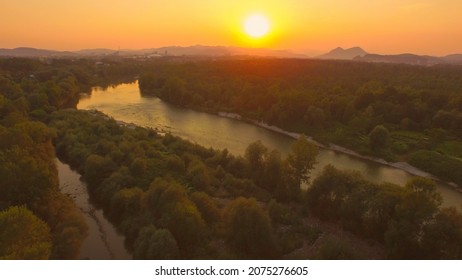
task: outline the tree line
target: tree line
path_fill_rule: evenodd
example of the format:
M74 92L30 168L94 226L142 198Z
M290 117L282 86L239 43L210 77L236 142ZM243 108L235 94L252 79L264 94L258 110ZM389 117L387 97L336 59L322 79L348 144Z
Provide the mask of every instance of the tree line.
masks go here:
M38 71L47 66L35 60L7 59L0 61L1 68L0 75L0 259L70 259L78 257L81 243L86 235L87 227L82 216L70 198L60 192L52 140L57 133L43 122L45 116L55 110L74 104L79 92L79 85L75 76L70 72L56 70L50 78L40 79Z
M399 259L461 259L462 217L454 208L442 209L440 197L433 181L421 178L412 179L405 187L387 183L376 184L366 181L360 174L338 170L328 165L321 175L314 179L307 191L300 190L303 182L311 182L309 175L317 156L317 148L303 137L295 142L289 155L283 160L277 151L270 151L259 141L249 145L243 157L230 155L226 150L207 149L171 135L161 136L153 130L122 125L98 112L63 111L52 114L50 125L59 131L55 143L58 154L82 173L92 195L101 205L112 221L127 238L127 243L135 258L148 259L188 259L192 258L213 259L245 258L258 259L292 257L305 243L312 244L326 233L309 221L311 217L336 224L362 238L375 243L382 249L384 258ZM354 249L354 244L335 239L335 234L332 241L328 237L311 258L368 258Z
M407 161L419 168L461 185L460 170L462 166L462 91L462 66L438 65L430 67L390 64L379 64L343 61L329 61L290 59L224 59L220 60L163 64L144 72L138 80L142 94L157 96L164 100L182 106L214 113L221 111L238 113L244 117L265 122L292 131L306 134L323 143L334 143L354 150L362 154L377 156L392 161ZM434 160L455 168L432 168ZM427 153L434 150L438 153Z
M86 112L74 110L80 92L88 92L92 86L108 86L144 73L139 82L144 94L154 94L179 105L215 111L234 111L250 118L259 119L301 132L311 132L321 139L355 139L372 154L409 157L426 164L439 156L438 166L428 165L446 172L449 178L457 173L457 163L448 163L448 158L457 162L460 156L457 120L450 127L435 126L434 117L458 110L457 93L460 80L458 67L415 68L410 66L372 65L360 63L260 59L178 62L160 61L137 62L129 61L105 61L102 65L90 60L53 60L46 62L24 59L0 59L0 259L19 259L76 258L86 231L84 221L70 199L59 192L57 174L54 158L55 154L79 172L87 183L91 197L102 206L106 215L125 236L128 248L136 259L229 259L316 258L324 259L371 258L369 252L357 244L360 240L373 244L380 258L403 259L461 259L462 217L454 208L441 209L441 200L432 182L421 178L410 181L405 187L367 182L358 174L327 167L318 178L310 178L310 171L316 162L317 148L303 137L294 143L291 153L285 158L258 142L249 145L243 157L232 155L226 150L208 149L168 134L163 136L153 130L121 124L97 111ZM410 102L424 101L423 112L436 114L416 126L411 119L397 124L378 115L380 100L401 106L401 92L412 97ZM359 100L358 85L372 91L373 97L365 108ZM427 101L420 89L449 97L447 102ZM352 240L330 230L333 224L359 237ZM362 114L374 123L365 125L362 121L351 121ZM387 87L395 87L400 97L394 102L392 90ZM300 187L308 182L311 186L306 192ZM357 127L368 127L359 133Z
M50 126L58 131L55 144L58 155L79 171L87 183L91 194L103 207L110 218L126 236L129 247L137 258L278 258L280 254L265 205L272 197L286 202L299 200L301 196L301 184L309 179L307 175L315 162L318 149L304 138L297 141L287 159L283 160L277 151L270 152L258 141L247 148L245 157L235 157L225 150L219 151L205 148L170 135L161 136L152 130L121 125L98 112L67 111L56 112L51 115ZM227 247L219 249L220 242L225 242Z
M105 60L100 64L91 59L72 60L68 59L48 59L44 60L21 58L0 58L0 259L78 259L80 247L86 235L87 228L82 215L75 206L70 198L60 192L52 140L56 136L56 132L46 124L51 113L66 108L75 108L82 92L90 93L92 86L109 86L115 83L132 80L139 72L138 64Z

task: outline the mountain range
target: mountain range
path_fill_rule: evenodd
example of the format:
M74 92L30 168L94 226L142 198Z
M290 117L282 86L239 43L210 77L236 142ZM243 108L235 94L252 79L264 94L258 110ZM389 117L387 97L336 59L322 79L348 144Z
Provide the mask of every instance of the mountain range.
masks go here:
M87 49L76 51L58 51L23 47L12 49L0 49L0 57L85 57L109 57L113 56L128 57L142 57L147 58L169 56L208 56L212 57L231 56L252 56L275 57L298 58L310 58L309 56L297 53L287 50L274 50L262 48L250 48L236 47L195 45L186 47L174 46L136 50L123 49L125 50L117 50L101 48L95 49ZM379 63L398 63L428 66L438 64L462 64L462 54L454 54L441 57L411 54L384 55L378 54L371 54L359 47L345 49L338 47L325 54L315 57L310 57L317 59L342 60L349 60Z
M462 54L454 54L441 57L424 55L408 54L385 55L377 54L372 54L368 53L359 47L355 47L347 49L344 49L339 47L323 55L316 57L319 59L344 60L350 60L367 62L380 63L392 63L405 64L429 66L439 64L462 64Z
M325 54L319 56L316 58L323 59L328 59L345 60L349 60L353 59L357 57L361 57L368 54L367 53L367 52L363 50L363 49L359 47L355 47L347 49L344 49L340 47L338 47Z
M165 56L239 56L243 55L258 56L280 57L299 58L309 58L305 55L296 53L286 50L274 50L262 48L248 48L236 47L214 46L207 46L198 45L194 46L183 47L179 46L173 46L136 50L117 50L100 48L98 49L86 49L72 52L66 51L60 51L39 49L23 47L12 49L0 49L0 56L15 57L55 57L88 56L100 57L103 56L121 56L125 57L142 56L148 57Z
M418 65L429 66L439 64L462 64L462 54L457 54L440 57L421 55L409 54L387 55L371 54L367 54L360 57L355 57L354 60L359 61L381 63L396 63Z

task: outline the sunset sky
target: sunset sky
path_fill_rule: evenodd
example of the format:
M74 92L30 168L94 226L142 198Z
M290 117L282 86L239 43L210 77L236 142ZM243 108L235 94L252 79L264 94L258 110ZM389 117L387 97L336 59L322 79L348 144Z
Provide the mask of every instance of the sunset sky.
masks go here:
M276 49L289 49L299 52L326 51L339 46L346 47L361 46L368 52L388 54L410 52L420 54L441 55L453 53L462 53L462 0L271 0L224 1L216 0L187 1L183 0L27 0L0 0L0 48L12 48L24 46L60 50L76 50L88 48L137 49L175 45L186 46L199 44L206 45L261 47ZM255 13L266 15L271 25L269 35L254 40L245 34L243 26L247 17Z

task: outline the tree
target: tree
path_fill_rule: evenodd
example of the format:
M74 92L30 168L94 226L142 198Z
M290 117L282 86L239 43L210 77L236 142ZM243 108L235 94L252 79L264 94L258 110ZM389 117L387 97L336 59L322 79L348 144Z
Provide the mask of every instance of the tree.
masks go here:
M460 260L462 257L462 215L454 208L445 208L438 213L435 218L434 221L426 225L424 229L424 233L422 239L422 245L424 254L421 258L436 259L456 259Z
M164 212L162 216L159 224L169 230L174 237L183 256L189 258L193 256L197 247L204 238L205 230L205 223L200 213L194 203L193 203L188 199L175 204L171 212Z
M273 191L282 184L283 174L283 163L281 159L281 155L279 151L273 149L267 156L265 163L265 170L264 175L262 179L263 185L267 190Z
M424 234L426 226L434 221L435 216L438 214L441 203L441 196L436 191L436 186L431 180L423 178L414 178L407 183L406 188L407 191L401 201L396 207L395 219L390 224L389 228L385 234L385 241L389 257L400 259L419 259L423 258L426 249L422 245L422 237Z
M193 255L195 249L203 239L205 232L205 223L201 215L196 206L188 197L184 186L180 185L176 182L171 180L156 179L151 185L145 196L144 203L151 212L157 222L156 225L168 229L175 238L182 256L189 257Z
M50 257L52 245L50 231L46 223L35 215L24 206L11 207L4 211L0 212L0 259L14 259L18 260L25 259L47 259Z
M325 220L339 220L342 216L342 208L352 192L358 185L362 184L362 179L358 173L340 171L331 165L327 165L322 172L313 182L306 194L306 201L310 211L318 217Z
M291 193L287 196L293 198L299 196L300 188L302 183L309 183L310 177L310 173L314 166L316 162L316 158L319 152L315 144L309 142L305 136L301 135L299 139L295 141L292 147L291 151L286 160L284 165L286 173L285 183L285 189Z
M375 151L379 151L386 147L388 142L389 136L389 131L382 125L378 125L370 132L369 137L369 143L371 150Z
M112 196L111 201L110 207L112 217L117 220L121 220L127 217L132 217L139 212L140 208L140 203L143 192L140 188L135 187L133 188L125 188L118 191Z
M195 192L191 194L191 200L193 201L200 212L205 221L209 224L213 224L219 221L219 220L221 216L220 210L218 209L217 204L213 199L213 198L203 192Z
M310 126L318 128L323 126L326 119L324 111L320 108L314 106L310 106L307 110L304 117L304 122Z
M436 190L436 185L432 180L420 177L416 177L408 181L405 188L409 191L405 196L403 201L397 208L398 212L401 216L401 217L411 221L416 224L422 224L427 220L431 219L438 210L442 203L442 197Z
M50 259L78 259L81 246L87 234L88 227L82 214L75 205L71 198L57 190L55 190L43 197L38 206L34 211L44 220L45 220L50 229L53 240L53 245Z
M269 217L260 207L255 199L238 198L230 203L225 210L225 220L228 243L235 252L240 256L246 258L272 258L276 257L277 253Z
M134 259L153 259L151 260L160 259L169 260L178 258L179 254L179 250L176 242L173 236L168 229L156 229L156 227L152 225L144 227L140 232L139 235L134 244L134 253L133 255Z
M249 166L249 170L255 183L260 183L263 176L265 161L268 151L268 149L264 146L260 140L248 145L245 152L245 158L247 161Z
M6 203L6 205L17 205L22 204L33 205L36 201L40 199L51 189L57 185L57 179L46 161L38 159L37 155L33 155L26 150L26 145L21 148L17 146L4 151L0 150L0 176L1 180L0 189L0 203ZM27 145L27 149L31 148Z
M315 259L326 260L352 260L363 259L359 252L358 248L355 248L348 243L343 240L337 238L333 236L328 236L323 239L321 244L319 246L314 257Z
M210 180L210 176L208 170L208 169L202 161L198 160L193 160L189 165L187 171L187 176L188 180L190 183L191 187L192 187L198 190L209 191L211 187Z
M113 163L111 159L102 157L98 155L92 154L86 159L85 164L85 168L84 177L90 186L94 187L99 185L103 180L110 176L110 175L116 168L115 164Z
M387 230L391 222L395 217L396 207L404 197L405 189L400 186L389 183L384 183L379 186L378 191L373 196L368 199L368 205L367 214L363 215L364 231L365 236L374 238L383 243L384 241L384 234Z
M160 97L166 100L177 103L181 105L185 104L187 100L188 96L187 84L185 80L176 76L175 77L171 77L166 80L165 85L161 88L160 93Z

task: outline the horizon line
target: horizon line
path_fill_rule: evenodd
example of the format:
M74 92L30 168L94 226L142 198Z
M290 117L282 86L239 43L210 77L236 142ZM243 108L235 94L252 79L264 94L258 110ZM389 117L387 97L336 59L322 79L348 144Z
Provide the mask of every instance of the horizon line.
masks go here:
M287 48L281 49L273 48L230 45L207 45L203 44L181 45L176 45L166 45L158 47L127 48L94 47L90 47L72 50L68 49L50 48L44 48L24 45L13 47L0 47L0 49L7 50L12 50L24 48L39 50L61 52L76 52L90 50L108 50L117 52L118 51L140 51L152 49L171 48L177 47L180 48L201 47L234 48L253 50L259 50L282 51L291 52L295 55L313 56L314 57L326 54L334 50L339 48L343 50L347 50L355 48L360 48L368 54L387 55L403 55L408 54L422 56L443 57L458 54L462 54L462 50L459 52L454 52L442 54L416 53L408 51L398 52L393 53L387 52L382 53L380 52L369 52L359 45L348 47L337 46L330 49L322 51L313 49L309 49L304 51L295 49ZM315 55L307 53L316 53Z

